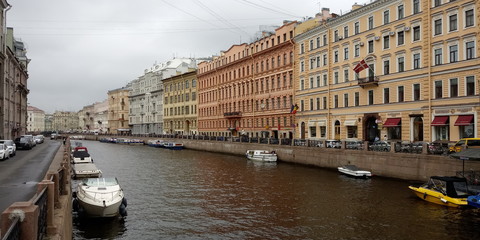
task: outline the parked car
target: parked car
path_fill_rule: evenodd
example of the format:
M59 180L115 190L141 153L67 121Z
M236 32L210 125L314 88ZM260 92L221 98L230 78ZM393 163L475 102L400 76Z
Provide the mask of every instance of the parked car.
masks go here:
M8 150L6 145L4 144L0 144L0 159L3 160L8 159L9 157L9 150Z
M34 140L35 140L37 144L40 144L44 142L44 136L42 135L36 135L35 137L34 135Z
M35 147L36 146L36 142L33 136L34 135L23 135L20 137L29 138L27 139L31 140L32 144L32 147Z
M480 138L463 138L454 144L454 145L449 148L449 152L451 153L458 152L462 151L463 149L472 148L480 148Z
M326 142L326 148L341 148L342 144L340 140L328 140L324 141Z
M391 147L389 143L385 141L376 141L374 142L368 146L368 149L371 151L382 151L389 152L391 149Z
M16 155L16 145L14 141L12 140L0 140L0 144L2 144L6 145L8 150L9 150L9 156L11 157Z
M346 141L346 149L350 149L361 150L363 149L363 143L364 145L363 141L356 140L352 140L350 141Z
M14 141L17 147L17 148L22 149L29 149L33 148L34 144L33 142L33 138L26 137L22 136L23 137L16 138Z

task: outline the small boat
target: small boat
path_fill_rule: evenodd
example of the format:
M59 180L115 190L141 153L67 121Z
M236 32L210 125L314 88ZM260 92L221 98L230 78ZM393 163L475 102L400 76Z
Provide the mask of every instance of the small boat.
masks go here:
M246 155L246 156L248 159L258 161L273 162L277 161L277 153L276 155L275 151L259 150L258 150L247 150Z
M409 187L418 197L429 202L450 207L460 207L468 205L467 198L470 194L469 194L467 182L465 178L445 176L432 176L428 182L418 187L410 186Z
M147 145L151 147L156 147L158 148L163 147L164 141L162 140L155 139L157 140L149 140L147 141Z
M474 206L472 207L480 208L480 195L471 195L473 196L468 196L467 198L467 202L469 206Z
M90 217L114 217L119 215L123 216L127 215L126 209L127 203L123 191L116 178L86 178L78 185L76 195L75 193L74 208L76 211Z
M74 178L78 179L79 178L97 178L101 177L102 171L96 167L97 166L93 163L83 163L81 164L74 164L72 167L74 171Z
M184 148L184 144L183 143L167 142L168 143L164 143L163 146L165 148L173 150L180 150Z
M357 166L353 165L343 165L345 166L338 167L338 171L342 173L350 176L357 177L367 178L372 176L371 172L369 171L359 169Z
M72 161L74 164L83 163L93 163L93 160L88 152L84 151L74 151L72 154Z

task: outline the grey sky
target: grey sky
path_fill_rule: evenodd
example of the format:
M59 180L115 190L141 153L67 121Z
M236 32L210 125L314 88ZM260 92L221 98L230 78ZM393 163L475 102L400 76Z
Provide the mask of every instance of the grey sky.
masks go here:
M30 91L28 103L52 114L55 110L68 111L78 111L84 106L106 99L107 91L124 86L130 81L142 75L144 70L157 62L163 62L175 57L208 57L228 49L231 45L249 41L261 25L281 25L284 20L302 20L302 17L313 17L321 7L327 7L332 12L339 14L350 10L355 0L338 0L334 1L318 0L148 0L127 1L122 0L7 0L12 7L7 13L7 27L14 27L14 35L27 45L27 55L30 59L28 87Z

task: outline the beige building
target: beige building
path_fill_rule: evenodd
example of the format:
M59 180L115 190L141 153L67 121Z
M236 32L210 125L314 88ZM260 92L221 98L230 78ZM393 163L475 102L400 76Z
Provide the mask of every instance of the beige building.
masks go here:
M127 86L122 88L116 89L108 91L108 132L113 134L130 133L129 123L128 118L129 120L129 92L130 90Z
M28 106L27 111L27 132L34 133L39 133L45 131L45 112L42 110L32 106Z
M79 122L79 117L78 113L74 112L59 111L55 111L53 115L53 127L54 131L67 132L72 132L78 130Z
M439 0L431 1L410 0L396 1L378 0L366 5L354 5L351 12L340 16L332 15L327 22L322 17L329 14L327 9L319 16L300 25L296 30L295 68L296 90L295 102L300 106L297 115L297 137L312 139L348 139L373 140L377 137L391 140L416 141L455 140L465 137L479 137L478 131L480 102L478 84L480 76L480 66L478 46L480 30L478 16L479 2L462 0L454 1Z
M174 134L187 135L198 134L197 119L197 78L196 71L192 71L161 80L164 86L164 102L163 109L164 131L168 134Z

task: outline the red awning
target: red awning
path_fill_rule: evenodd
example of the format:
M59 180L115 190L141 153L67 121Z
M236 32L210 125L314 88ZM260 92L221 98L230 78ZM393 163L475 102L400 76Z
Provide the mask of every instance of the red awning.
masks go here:
M458 117L455 123L455 126L467 126L471 124L474 116L472 115L462 115Z
M444 126L448 125L449 116L435 116L434 120L432 121L431 126Z
M402 125L400 125L401 121L401 118L388 118L383 125L385 127L398 127Z

